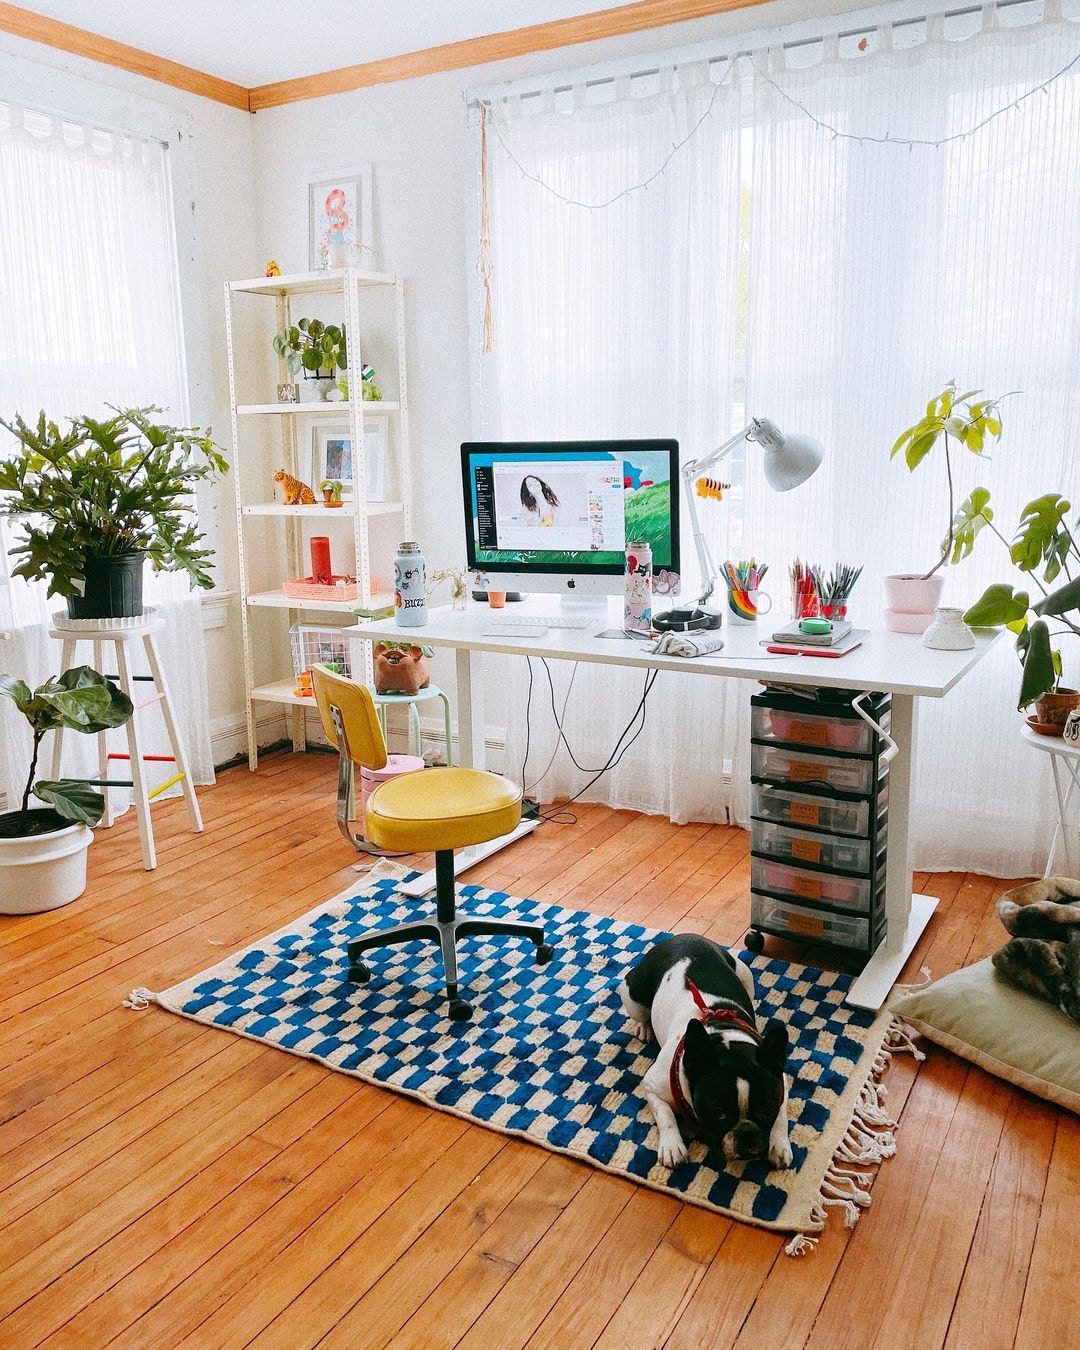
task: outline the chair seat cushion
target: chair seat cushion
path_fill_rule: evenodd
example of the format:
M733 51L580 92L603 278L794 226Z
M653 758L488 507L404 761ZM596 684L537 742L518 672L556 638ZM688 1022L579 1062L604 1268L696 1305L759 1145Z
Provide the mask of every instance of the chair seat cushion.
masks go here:
M401 775L377 787L366 803L366 834L377 847L406 852L453 849L494 839L514 829L521 816L521 788L499 775L464 767L440 767Z

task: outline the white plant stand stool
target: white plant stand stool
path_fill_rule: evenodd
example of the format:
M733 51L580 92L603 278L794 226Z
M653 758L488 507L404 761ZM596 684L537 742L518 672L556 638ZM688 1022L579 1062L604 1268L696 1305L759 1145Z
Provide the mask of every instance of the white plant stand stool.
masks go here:
M1070 810L1074 797L1080 788L1080 748L1058 737L1041 736L1026 726L1021 731L1024 740L1036 749L1050 756L1058 807L1058 821L1052 841L1044 874L1044 879L1053 873L1059 838L1063 847L1066 869L1069 876L1077 877L1077 855L1078 831L1076 823L1070 821Z
M150 608L140 617L127 619L73 620L54 614L50 636L63 642L61 671L74 666L78 642L93 643L93 669L117 681L136 709L125 725L128 753L109 752L105 732L98 733L99 779L92 782L103 789L106 805L101 824L108 828L114 821L108 792L111 786L132 788L144 868L149 871L157 866L150 807L150 802L168 788L180 782L194 832L203 832L203 822L182 741L175 718L154 635L164 630L165 622ZM159 702L171 750L169 755L147 755L142 750L139 711ZM150 672L149 676L133 674L128 645L141 642ZM152 788L148 785L145 765L154 763L171 764L175 772ZM63 728L57 728L53 742L51 776L59 780L63 741ZM131 779L109 779L109 764L115 760L130 762ZM156 691L139 698L136 693L137 683L152 684ZM112 644L112 660L104 667L105 648Z

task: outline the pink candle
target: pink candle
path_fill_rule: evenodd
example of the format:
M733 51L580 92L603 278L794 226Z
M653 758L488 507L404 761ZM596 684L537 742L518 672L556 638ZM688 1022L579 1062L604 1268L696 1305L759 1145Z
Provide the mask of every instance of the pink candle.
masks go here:
M322 536L315 536L310 539L311 575L314 582L321 584L331 584L332 570L330 555L330 542L328 537Z

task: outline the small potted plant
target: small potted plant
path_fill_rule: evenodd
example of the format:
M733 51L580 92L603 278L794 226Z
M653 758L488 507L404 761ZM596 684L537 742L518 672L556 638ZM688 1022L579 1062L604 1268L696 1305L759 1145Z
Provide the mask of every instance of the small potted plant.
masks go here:
M160 408L117 410L105 420L76 416L64 429L41 413L33 426L17 415L14 423L0 422L18 441L17 453L0 463L0 514L23 517L23 537L10 551L23 560L11 571L28 580L49 579L48 595L64 596L70 619L131 617L141 615L143 566L148 557L155 571L187 571L192 586L213 587L208 568L212 556L193 520L189 505L195 484L229 468L215 444L200 429L182 429L152 420Z
M86 884L86 851L93 837L89 827L99 822L104 811L104 796L85 780L35 781L42 741L49 731L58 729L91 734L123 725L133 713L131 701L113 682L84 665L64 672L32 691L25 682L9 675L0 675L0 694L10 699L29 724L33 736L29 768L19 809L0 814L0 914L29 914L58 908L81 896ZM31 795L47 804L43 807L30 807Z
M1030 578L1040 593L1033 601L1026 589L1015 589L1011 583L994 583L964 615L964 620L973 627L1007 628L1016 635L1016 650L1023 667L1017 707L1022 711L1034 705L1034 717L1029 719L1039 732L1060 735L1069 712L1080 705L1080 692L1062 684L1063 657L1053 644L1056 638L1066 635L1080 636L1080 547L1067 518L1072 504L1058 492L1047 493L1026 504L1011 544L995 527L988 497L982 508L985 523L1008 550L1012 563Z
M326 325L317 319L301 318L296 324L275 335L273 342L274 350L294 375L303 370L304 380L300 387L302 392L313 390L311 397L316 401L324 397L323 381L327 382L326 388L336 388L335 382L338 371L346 371L348 363L346 336L344 330L336 325Z
M988 439L999 440L1002 428L998 408L1000 400L981 396L981 391L973 390L957 395L954 381L928 403L925 415L898 437L891 450L891 458L902 452L909 471L913 473L941 441L948 489L948 529L942 541L939 556L926 573L890 575L885 578L887 604L886 627L896 632L923 633L928 626L939 603L944 583L943 567L966 557L985 522L983 510L990 497L984 488L975 488L957 511L955 507L954 466L951 450L952 441L976 456L982 456Z
M343 506L342 492L343 488L342 481L335 479L323 479L319 485L323 496L323 505L329 508L339 508Z

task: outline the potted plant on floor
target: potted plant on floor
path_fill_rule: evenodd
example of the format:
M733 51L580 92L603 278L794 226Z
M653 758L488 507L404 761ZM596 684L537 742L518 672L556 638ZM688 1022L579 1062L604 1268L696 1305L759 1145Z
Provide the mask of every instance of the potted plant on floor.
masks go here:
M207 569L213 552L201 546L205 537L196 527L190 510L195 484L229 468L214 442L198 428L179 428L152 420L161 409L116 410L105 420L76 416L63 431L42 412L33 426L17 415L14 423L0 422L18 441L17 453L0 463L0 513L26 518L22 539L10 551L23 559L12 572L29 580L49 578L48 594L64 596L70 619L122 618L141 615L143 564L148 557L155 571L187 571L192 584L209 589L214 583Z
M1067 519L1072 504L1058 492L1050 492L1026 504L1011 545L993 524L988 502L983 509L985 523L1005 546L1014 565L1031 579L1040 594L1034 601L1026 589L1016 589L1009 583L993 583L963 617L973 627L1007 628L1016 634L1016 650L1023 666L1017 708L1024 710L1034 705L1034 717L1029 719L1038 731L1059 735L1069 712L1080 705L1080 691L1062 685L1062 657L1053 640L1068 633L1080 637L1080 574L1080 547Z
M0 694L10 699L29 724L33 735L30 763L19 809L0 814L0 914L24 914L41 912L65 905L81 895L86 885L86 851L93 837L89 827L100 821L105 805L104 796L85 780L35 781L42 742L48 732L59 728L89 735L123 725L132 716L132 702L113 682L90 668L82 665L50 679L33 692L23 680L0 674ZM30 807L31 795L47 804L43 807Z
M887 602L886 627L895 632L922 633L929 626L939 602L944 584L943 568L950 562L954 564L970 553L976 536L987 522L989 492L976 487L956 511L954 497L954 466L951 447L953 442L975 455L982 456L988 440L1000 440L1002 426L998 409L1001 398L982 397L979 389L957 394L952 381L928 403L925 415L897 438L890 453L891 459L902 452L908 468L913 473L941 441L948 492L948 526L938 558L926 573L888 575L885 580Z

